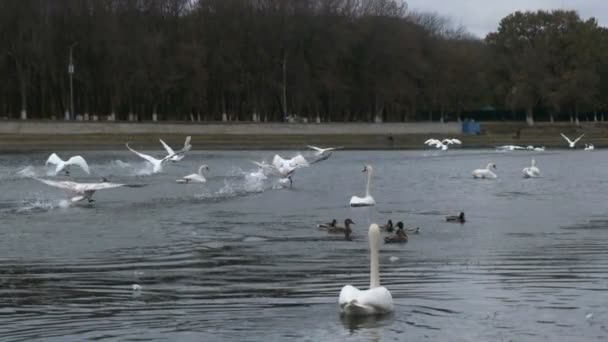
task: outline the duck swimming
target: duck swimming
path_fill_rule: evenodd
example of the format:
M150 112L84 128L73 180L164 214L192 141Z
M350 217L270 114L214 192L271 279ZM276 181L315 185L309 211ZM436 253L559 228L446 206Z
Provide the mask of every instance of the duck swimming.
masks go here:
M387 222L387 224L380 226L380 229L383 231L392 232L394 231L394 227L393 223L391 219L390 218Z
M317 227L320 228L331 228L336 226L338 220L334 219L332 221L328 223L318 224Z
M451 222L456 222L463 223L466 221L464 212L460 212L460 213L461 214L457 215L446 216L446 221Z
M403 222L398 222L396 225L397 229L395 235L384 237L385 243L403 243L408 241L408 237L404 230L404 227Z
M344 222L344 226L336 225L332 227L327 228L327 231L330 233L343 233L348 230L351 230L350 225L354 225L355 223L349 218L347 218Z

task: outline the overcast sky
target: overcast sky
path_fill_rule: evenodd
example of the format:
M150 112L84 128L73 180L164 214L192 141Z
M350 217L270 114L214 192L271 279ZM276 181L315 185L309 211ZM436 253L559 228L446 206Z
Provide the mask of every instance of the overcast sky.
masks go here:
M488 33L496 30L501 19L512 12L518 11L545 9L572 9L577 11L582 18L595 17L601 26L608 26L608 0L504 0L500 1L482 0L407 0L409 10L428 12L435 12L442 16L451 18L455 26L462 25L466 27L468 31L482 38Z

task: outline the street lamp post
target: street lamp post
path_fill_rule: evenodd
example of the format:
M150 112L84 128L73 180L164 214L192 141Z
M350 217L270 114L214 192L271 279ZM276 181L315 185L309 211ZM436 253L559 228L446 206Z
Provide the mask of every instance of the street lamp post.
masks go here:
M69 76L70 96L70 119L73 120L75 119L74 107L73 94L73 80L74 68L72 51L74 46L78 43L76 42L75 42L69 46L69 57L68 72Z

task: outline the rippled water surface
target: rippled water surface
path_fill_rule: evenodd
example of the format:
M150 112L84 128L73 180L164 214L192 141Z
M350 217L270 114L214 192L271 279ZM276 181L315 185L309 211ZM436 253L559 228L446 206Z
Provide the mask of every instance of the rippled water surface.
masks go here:
M608 152L559 151L498 153L493 151L450 151L443 153L427 151L389 152L338 151L328 160L297 171L292 189L277 189L273 176L262 182L247 175L255 170L250 160L271 159L273 152L194 152L178 163L166 166L162 174L148 175L141 160L129 152L82 152L93 172L89 177L73 168L72 177L78 181L94 181L105 175L115 182L147 185L139 188L121 188L97 192L93 205L69 205L63 192L28 177L45 175L46 154L0 154L0 339L14 341L37 340L65 341L80 340L254 341L287 340L326 341L438 341L559 341L604 340L608 338ZM392 292L396 313L386 317L346 321L338 315L337 298L342 285L369 286L367 228L371 222L385 222L388 218L422 228L407 244L381 246L381 282ZM371 208L349 208L349 198L364 193L363 164L374 165L372 192L378 204ZM335 218L341 221L350 216L355 222L353 242L320 231L315 225ZM202 161L211 168L207 184L176 185L176 178L196 171ZM469 173L493 160L497 165L498 180L473 180ZM533 155L544 176L538 179L521 179L521 169L529 164ZM444 222L444 216L463 210L469 220L463 225Z

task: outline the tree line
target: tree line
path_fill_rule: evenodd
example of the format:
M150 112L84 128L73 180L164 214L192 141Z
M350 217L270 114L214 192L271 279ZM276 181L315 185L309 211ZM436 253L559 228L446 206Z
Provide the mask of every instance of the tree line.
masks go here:
M439 15L409 11L406 2L395 0L76 0L50 1L28 0L0 0L0 96L0 116L46 119L53 117L62 118L70 112L72 98L76 113L128 119L150 120L154 116L166 120L253 120L282 121L292 116L325 122L439 120L502 113L501 117L551 120L578 119L579 115L603 113L608 110L608 31L591 18L583 21L575 11L562 10L514 13L502 19L497 30L483 39L476 38ZM68 65L70 50L73 57L73 97L70 92Z

